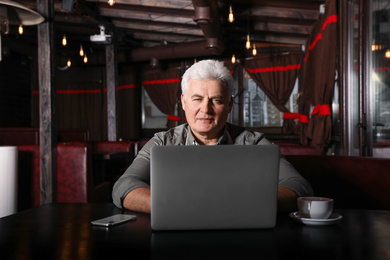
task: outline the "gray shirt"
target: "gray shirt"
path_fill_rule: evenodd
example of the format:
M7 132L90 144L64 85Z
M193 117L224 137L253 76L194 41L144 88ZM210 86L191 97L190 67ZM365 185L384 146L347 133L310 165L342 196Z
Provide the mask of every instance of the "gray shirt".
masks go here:
M122 176L118 179L114 185L112 195L114 204L119 208L123 207L123 200L129 192L137 188L144 187L150 187L150 151L153 146L172 145L196 145L197 143L192 133L188 124L183 124L164 132L156 133L152 139L140 150L137 156L129 167ZM266 145L272 143L266 139L262 133L249 131L242 127L227 123L225 129L224 133L219 139L218 144L253 145ZM311 196L313 193L310 183L301 176L290 163L281 156L280 160L279 175L279 186L287 187L293 190L300 196Z

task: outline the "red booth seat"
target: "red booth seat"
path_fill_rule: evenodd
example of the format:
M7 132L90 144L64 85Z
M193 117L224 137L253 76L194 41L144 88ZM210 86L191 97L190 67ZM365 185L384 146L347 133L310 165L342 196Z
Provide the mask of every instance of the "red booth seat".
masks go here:
M134 157L134 149L135 143L131 142L123 141L94 141L96 142L91 142L92 150L95 153L120 153L124 152L129 153L130 156Z
M365 157L341 156L294 155L286 155L286 159L312 184L315 195L318 196L330 197L334 199L336 208L361 209L381 209L390 210L390 159L384 159Z
M110 186L108 182L103 182L94 186L92 172L92 157L91 148L86 145L78 145L58 144L57 149L57 202L72 202L76 203L99 202L110 202ZM40 205L40 150L39 145L23 145L19 147L19 198L20 209L32 207Z
M280 148L280 152L285 155L322 155L323 151L316 148L304 145L302 145L299 143L287 142L275 141L274 143L278 145Z
M0 128L0 145L10 145L14 146L21 145L28 145L39 144L39 129L35 128Z
M69 141L65 142L61 142L60 144L67 145L84 145L89 146L93 154L98 154L119 153L129 153L130 156L134 156L134 148L135 144L134 142L124 141Z
M0 128L0 145L10 145L14 146L23 145L28 145L39 144L39 128ZM57 132L57 142L83 141L89 141L89 130L85 129L59 129Z

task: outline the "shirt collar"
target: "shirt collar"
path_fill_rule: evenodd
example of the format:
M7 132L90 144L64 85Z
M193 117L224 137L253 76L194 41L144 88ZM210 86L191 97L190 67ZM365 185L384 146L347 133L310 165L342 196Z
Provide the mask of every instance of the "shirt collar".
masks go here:
M215 145L220 145L233 144L232 138L231 137L228 131L228 129L227 125L225 125L223 135L219 138L217 144ZM192 133L191 129L188 125L188 132L185 145L199 145Z

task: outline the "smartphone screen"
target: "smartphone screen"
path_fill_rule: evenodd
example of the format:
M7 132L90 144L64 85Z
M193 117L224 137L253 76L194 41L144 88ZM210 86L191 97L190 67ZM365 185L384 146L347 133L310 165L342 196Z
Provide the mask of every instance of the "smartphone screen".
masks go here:
M106 227L110 227L116 225L136 219L136 216L134 215L130 215L119 214L96 220L91 222L92 225L102 226Z

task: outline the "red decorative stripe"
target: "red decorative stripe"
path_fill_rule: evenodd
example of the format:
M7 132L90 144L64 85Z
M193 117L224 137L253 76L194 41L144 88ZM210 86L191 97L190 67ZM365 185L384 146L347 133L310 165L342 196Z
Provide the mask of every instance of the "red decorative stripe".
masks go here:
M313 50L318 41L322 39L322 33L326 28L329 24L333 23L337 23L337 15L330 15L324 23L322 27L322 29L320 33L316 36L314 40L308 47L308 51L306 52L306 56L305 56L304 60L306 63L309 55L309 51Z
M283 119L299 119L297 120L303 123L308 123L309 121L308 116L298 113L293 113L285 112L283 115Z
M138 87L138 84L131 84L129 85L123 85L118 87L118 90L126 89L130 89L133 88Z
M331 115L331 112L329 104L326 104L322 105L316 105L313 110L311 114L312 115L314 115L318 113L321 116L327 115Z
M168 115L168 120L172 121L176 121L177 122L181 120L181 118L177 116L172 115Z
M57 90L56 93L59 94L75 94L92 93L101 93L101 90L94 89L96 90ZM138 84L132 84L128 85L124 85L120 86L117 88L118 90L127 89L138 87ZM39 93L39 91L32 91L33 96L34 95L38 95ZM103 92L107 92L107 89L105 88L104 87Z
M390 68L388 67L379 67L374 69L377 71L390 71Z
M180 78L174 78L172 79L163 79L159 80L143 81L142 83L143 85L147 85L162 84L176 83L180 82Z
M59 94L74 94L91 93L101 93L101 90L57 90L56 93Z
M333 14L334 15L330 15L324 23L322 29L322 31L326 29L327 25L329 25L331 23L337 23L337 15Z
M294 65L278 66L263 68L259 68L251 69L247 68L246 70L250 73L264 73L268 72L283 71L299 69L301 68L301 65L299 64L292 64Z
M187 121L185 117L184 119L177 116L172 115L168 115L168 118L167 119L171 121L174 121L178 122L183 119L185 121Z

